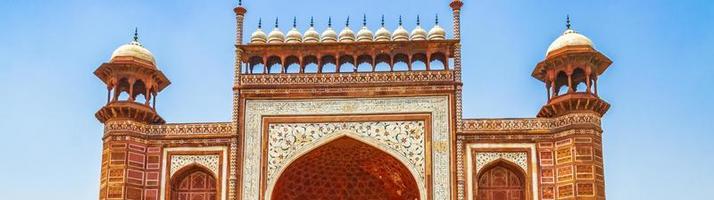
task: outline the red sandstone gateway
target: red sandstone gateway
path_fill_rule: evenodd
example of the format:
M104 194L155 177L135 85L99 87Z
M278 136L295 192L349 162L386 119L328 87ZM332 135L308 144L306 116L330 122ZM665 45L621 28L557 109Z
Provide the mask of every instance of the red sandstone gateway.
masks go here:
M335 27L329 18L327 30L317 31L312 20L304 33L297 29L295 19L291 29L284 34L277 19L268 34L262 30L262 24L251 34L249 43L243 43L245 7L234 7L236 19L235 63L233 121L212 123L167 123L156 111L156 97L171 83L158 67L151 52L140 43L136 33L133 41L118 48L107 63L102 64L94 73L107 85L107 104L96 113L97 120L105 124L100 199L193 200L297 200L306 199L475 200L605 199L600 120L610 105L598 97L597 79L613 61L595 49L591 40L571 29L569 18L566 31L549 46L544 60L537 64L532 76L545 83L547 101L535 118L510 119L462 119L462 69L462 65L460 21L461 1L455 0L449 4L453 11L453 37L449 37L436 18L429 31L423 28L420 18L414 26L402 24L401 18L392 32L382 16L381 27L373 33L367 26L367 16L363 16L360 28L353 32L348 17L343 27Z

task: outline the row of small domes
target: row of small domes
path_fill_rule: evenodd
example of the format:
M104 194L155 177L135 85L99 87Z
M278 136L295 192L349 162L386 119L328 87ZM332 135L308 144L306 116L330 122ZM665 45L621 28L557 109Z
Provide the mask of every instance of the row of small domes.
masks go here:
M259 27L251 36L250 42L255 44L264 43L296 43L303 42L307 43L322 42L348 42L379 41L398 41L421 40L442 40L446 39L446 32L438 23L438 17L436 23L429 32L423 29L420 25L419 19L417 16L417 26L409 33L402 25L401 16L399 20L399 26L395 29L393 33L386 29L384 25L384 18L383 16L381 26L374 34L366 25L366 18L363 22L363 25L356 35L349 26L349 17L347 20L346 26L339 34L331 27L331 18L328 23L328 28L320 34L315 30L313 21L311 18L310 27L302 34L296 27L295 18L292 29L285 34L277 27L277 18L275 28L268 34L262 31L259 21Z

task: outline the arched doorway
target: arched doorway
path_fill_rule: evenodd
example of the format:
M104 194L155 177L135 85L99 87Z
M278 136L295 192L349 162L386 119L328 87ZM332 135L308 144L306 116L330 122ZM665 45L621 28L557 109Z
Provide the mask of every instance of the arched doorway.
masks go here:
M478 176L478 184L477 189L478 200L525 200L525 193L526 189L524 172L514 165L505 161L496 161L482 169Z
M316 200L336 200L361 199L384 200L412 200L419 199L419 190L415 180L409 171L400 161L388 154L376 148L349 137L342 137L309 152L296 160L286 168L278 179L274 187L271 199L276 200L301 200L305 199Z
M172 178L170 190L170 196L171 200L217 200L217 181L211 172L202 167L196 166L191 166L176 173L176 177Z

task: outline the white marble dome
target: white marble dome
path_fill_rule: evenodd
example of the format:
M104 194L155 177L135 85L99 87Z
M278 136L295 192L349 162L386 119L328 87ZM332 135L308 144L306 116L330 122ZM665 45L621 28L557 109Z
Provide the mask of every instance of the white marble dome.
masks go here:
M427 38L427 34L426 30L425 30L419 25L418 25L412 30L410 38L412 40L418 41L419 40L426 40Z
M332 27L328 27L321 35L321 42L337 42L338 38L337 36L338 36L336 32Z
M267 41L267 34L260 28L256 29L251 35L251 39L250 40L251 43L266 43Z
M437 24L436 23L429 32L428 35L428 39L431 40L442 40L446 39L446 33L444 29L440 26Z
M572 29L568 28L565 32L554 41L550 45L547 50L546 56L552 52L568 46L581 46L585 45L594 48L594 44L590 39L583 35L578 33Z
M283 32L277 27L276 27L269 33L268 38L268 43L283 43L285 40L285 36Z
M110 60L112 60L116 58L117 57L132 57L147 61L154 65L156 65L155 60L153 54L140 43L135 39L136 40L134 40L127 44L122 45L115 50L112 54Z
M355 37L354 33L350 27L348 26L347 26L339 33L338 40L340 42L353 42L355 41Z
M320 40L320 34L316 31L314 27L311 26L304 34L303 38L303 42L309 43L314 42L319 42Z
M293 27L292 29L287 32L286 39L285 43L298 43L302 41L302 35L296 27Z
M391 39L391 34L389 30L388 30L383 26L380 28L375 32L374 41L390 41Z
M371 30L369 30L369 28L365 26L363 26L358 32L356 37L356 41L360 42L365 41L373 41L373 34Z
M399 25L395 30L392 35L392 40L395 41L405 41L409 40L409 34L407 30L401 25Z

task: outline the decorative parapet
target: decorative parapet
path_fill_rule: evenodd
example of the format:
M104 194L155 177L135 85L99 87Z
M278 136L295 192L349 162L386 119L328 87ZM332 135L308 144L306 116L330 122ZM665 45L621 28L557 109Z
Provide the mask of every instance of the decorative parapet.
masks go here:
M464 119L462 129L464 133L490 133L507 132L511 133L516 132L543 133L548 132L569 126L577 125L594 126L599 128L601 123L601 117L594 113L574 113L555 118L533 118L511 119Z
M263 86L286 85L309 85L318 84L322 85L359 84L371 84L394 83L443 82L454 82L453 71L443 70L437 71L413 71L391 72L357 73L334 73L312 74L281 74L257 75L245 74L240 76L241 82L241 86Z
M189 136L212 135L224 136L234 135L236 132L232 122L199 123L178 123L159 125L151 125L130 121L110 121L105 124L104 134L107 135L114 133L131 133L149 136Z

